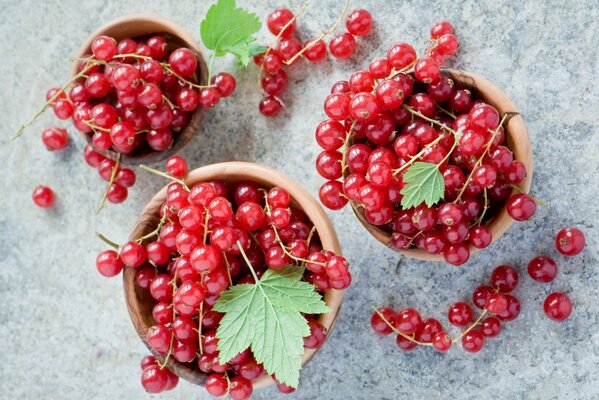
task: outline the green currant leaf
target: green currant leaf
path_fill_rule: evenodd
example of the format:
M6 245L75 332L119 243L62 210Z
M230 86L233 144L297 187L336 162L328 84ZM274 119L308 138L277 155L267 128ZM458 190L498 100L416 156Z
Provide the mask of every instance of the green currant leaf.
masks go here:
M250 43L255 40L251 36L260 29L261 25L260 21L257 15L246 10L240 7L236 7L236 0L218 0L218 2L210 7L205 17L200 26L200 32L202 40L207 48L214 51L216 56L222 56L227 53L231 53L238 57L245 66L250 57Z
M311 334L307 321L301 313L314 314L327 313L329 309L315 289L313 285L300 280L304 272L304 268L289 266L277 271L268 269L256 284L242 284L231 287L220 296L213 309L219 312L225 313L217 329L219 361L223 364L250 346L258 363L262 363L269 374L275 374L279 381L296 388L299 382L299 371L301 367L301 357L304 351L302 338Z
M237 57L239 66L247 67L251 58L255 55L263 53L266 51L266 47L263 46L256 43L254 38L249 38L248 40L240 43L232 47L226 49L229 53L233 54Z
M401 191L403 197L401 203L402 209L408 209L419 205L424 202L430 207L443 198L444 192L444 182L443 177L436 164L424 162L417 162L407 169L403 175L403 180L406 184Z

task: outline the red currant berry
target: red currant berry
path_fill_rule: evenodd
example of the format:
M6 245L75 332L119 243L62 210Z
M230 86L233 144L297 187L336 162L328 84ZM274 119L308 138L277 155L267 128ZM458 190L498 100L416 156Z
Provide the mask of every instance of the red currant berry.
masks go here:
M290 37L294 32L296 28L296 23L294 19L295 16L291 10L285 8L281 8L273 11L267 16L267 26L269 30L273 35L283 37L283 38ZM284 30L281 34L281 32L284 28Z
M124 266L122 261L120 260L117 252L113 250L107 250L98 254L96 261L96 265L98 272L102 275L106 277L113 277L119 274L122 270Z
M485 305L485 309L489 311L490 313L495 314L499 314L507 310L508 305L508 301L505 295L498 293L493 293L488 296Z
M451 347L453 343L452 339L444 332L439 332L433 336L432 341L433 346L437 351L442 352L447 352Z
M440 69L439 65L435 59L429 58L420 58L414 68L414 75L418 80L427 84L438 80L440 76Z
M34 202L38 207L45 208L49 208L53 206L55 199L54 193L51 188L42 185L38 185L34 190L32 196Z
M387 59L391 64L393 68L397 70L401 70L407 67L415 62L417 58L416 52L412 46L408 44L404 43L399 43L394 45L388 50L387 55ZM404 92L404 95L408 96L408 92Z
M486 317L481 323L481 331L485 337L496 337L501 331L501 322L497 318L491 317Z
M283 107L283 103L275 96L267 95L260 101L259 105L259 109L260 113L266 117L275 117L280 111Z
M430 35L432 39L437 39L443 35L453 33L454 31L452 24L446 21L439 21L434 24L432 28L431 27Z
M222 97L227 97L231 95L235 91L236 87L236 81L233 75L225 72L221 72L213 76L211 80L211 84L215 85L221 96Z
M514 296L507 294L505 296L508 301L508 306L506 310L496 315L497 318L503 321L510 321L516 319L520 313L521 307L519 300Z
M507 202L507 209L508 213L514 220L519 221L523 221L528 220L533 217L536 211L536 203L532 197L526 194L520 193L511 196Z
M566 319L570 316L573 307L570 298L566 294L562 293L552 293L548 295L544 303L544 311L547 316L551 319L557 321L562 321Z
M183 157L177 156L170 156L165 163L165 167L170 176L181 179L187 175L188 170L188 166L186 161Z
M343 186L341 182L333 180L331 180L324 183L321 187L319 191L319 197L322 203L328 208L332 210L338 210L342 208L347 204L348 200L343 193Z
M368 34L372 30L373 20L371 14L367 10L363 9L354 9L347 17L346 22L346 26L349 33L355 36L364 36Z
M471 330L462 337L462 346L466 351L471 353L475 353L481 350L484 345L484 337L483 333L477 330Z
M140 266L145 262L147 258L147 254L146 250L144 246L136 242L131 241L127 243L121 247L120 252L120 258L125 265L131 267L136 268Z
M400 311L397 315L395 324L396 328L407 335L413 334L423 325L422 319L419 312L412 308L408 308Z
M329 49L332 56L338 59L345 59L351 57L355 51L356 45L355 39L352 34L345 32L346 33L339 34L333 37L329 43Z
M384 336L390 335L393 331L392 327L387 323L394 324L397 318L397 314L390 308L386 307L382 307L376 310L379 312L375 311L372 316L370 322L372 329L378 334ZM382 317L387 321L385 322Z
M543 256L539 256L532 259L528 264L528 272L531 278L536 281L542 283L547 283L553 281L557 275L558 271L557 264L551 258Z
M472 308L466 303L462 302L458 302L450 306L448 313L448 318L449 322L458 327L463 327L467 325L472 321L473 315Z
M197 66L197 59L194 53L190 49L186 48L180 48L175 50L170 54L168 58L168 62L173 71L179 75L183 77L189 77L195 73Z
M327 52L327 48L325 42L321 39L316 41L310 40L304 43L305 52L303 53L305 57L308 61L316 63L322 61L326 56Z
M162 392L166 389L168 382L168 375L166 371L162 369L157 365L151 365L143 370L141 377L141 383L145 390L149 393L158 393Z
M555 244L558 251L562 254L568 256L573 256L578 254L584 250L585 244L585 237L582 231L573 227L561 229L557 234L555 240Z

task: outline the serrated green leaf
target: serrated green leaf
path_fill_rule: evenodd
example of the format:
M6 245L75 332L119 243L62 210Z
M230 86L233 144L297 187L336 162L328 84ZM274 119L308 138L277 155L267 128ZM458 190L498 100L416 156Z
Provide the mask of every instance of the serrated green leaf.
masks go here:
M417 162L407 169L403 175L403 180L406 184L401 191L403 197L401 203L402 209L407 209L418 206L424 202L429 207L433 205L443 198L444 192L444 182L443 177L436 164L424 162Z
M252 35L260 29L261 25L260 21L257 15L242 8L236 6L235 0L220 0L210 7L205 17L200 26L200 32L202 40L207 48L214 51L216 56L221 56L228 52L231 52L240 58L249 58L249 43L253 42Z
M262 363L269 374L275 374L278 380L292 387L297 387L299 380L299 371L301 367L301 357L304 351L302 338L310 334L308 323L302 313L311 314L325 313L329 311L320 294L316 292L314 286L301 280L305 269L290 265L278 271L268 269L256 284L244 284L233 286L223 293L214 306L214 310L225 314L221 321L217 330L219 357L221 363L225 363L250 346L257 362Z

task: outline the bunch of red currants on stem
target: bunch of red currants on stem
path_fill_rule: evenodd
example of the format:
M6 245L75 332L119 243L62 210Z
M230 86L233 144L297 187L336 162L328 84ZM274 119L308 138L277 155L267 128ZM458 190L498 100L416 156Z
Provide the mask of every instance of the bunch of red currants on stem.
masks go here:
M391 247L397 250L415 247L432 254L443 254L446 261L454 265L461 265L469 259L469 245L482 250L492 242L491 230L484 223L507 202L507 212L516 221L528 220L535 214L536 202L531 196L521 193L511 194L516 187L528 175L524 164L516 159L505 141L504 124L508 115L501 116L494 107L477 98L467 89L458 87L453 80L440 71L445 58L455 54L459 43L449 22L437 22L431 30L430 45L421 59L411 45L402 42L391 46L385 57L374 60L367 69L354 72L348 80L335 83L324 104L324 110L329 119L320 123L316 129L316 141L324 151L317 156L316 169L327 181L320 188L320 199L324 205L333 210L342 209L350 200L367 222L392 234ZM405 175L417 163L429 163L441 173L443 189L436 205L423 203L402 207L407 184Z
M99 36L92 42L91 49L92 53L80 59L77 73L69 83L62 88L51 88L46 95L46 108L51 107L58 118L62 120L71 118L76 129L90 136L91 145L85 147L84 156L87 163L98 170L101 177L110 183L105 198L112 203L122 203L127 197L127 188L134 185L136 176L132 169L119 169L120 155L137 155L152 151L163 152L171 148L176 138L188 125L193 114L197 109L214 107L222 97L230 96L236 88L236 79L230 74L222 72L213 76L209 85L198 84L202 71L198 71L198 59L194 51L184 47L173 48L164 36L157 35L146 38L126 38L119 41L107 36ZM48 150L59 150L65 147L68 141L68 135L65 128L49 128L43 132L42 139ZM105 157L100 152L116 152L116 160ZM26 123L17 135L24 130Z
M500 265L492 271L490 285L482 285L476 288L472 295L472 303L484 312L473 322L474 314L471 306L465 302L458 302L451 305L448 311L448 319L451 324L465 330L455 338L451 338L437 319L431 318L424 320L415 309L409 308L396 312L387 306L375 309L370 321L372 329L380 335L387 336L393 332L397 333L396 343L401 350L410 351L419 345L430 346L441 352L447 352L453 344L461 340L463 348L469 352L477 352L481 350L487 338L496 337L501 331L503 322L512 321L519 316L521 308L519 299L511 294L519 284L520 279L517 269L508 265ZM582 252L585 246L584 233L575 227L562 228L555 237L555 245L558 252L566 256L574 256ZM547 317L555 321L564 321L572 314L573 305L568 295L561 292L552 292L546 298L543 304L543 310ZM538 256L529 261L527 268L528 274L534 281L545 284L551 282L556 278L558 271L557 265L553 259L545 256Z
M327 46L324 40L326 36L333 33L344 17L348 4L347 0L344 9L334 25L317 38L307 39L303 44L297 36L298 33L296 19L303 10L302 9L295 14L287 8L276 9L267 16L267 26L270 32L276 36L275 43L267 48L265 52L254 57L254 63L260 67L260 84L265 94L259 104L259 110L265 117L275 117L285 105L278 96L284 92L288 85L288 77L285 67L293 64L302 57L313 63L322 62L327 56ZM347 32L335 35L329 42L329 51L334 58L341 59L349 58L355 51L356 47L355 36L365 36L372 30L373 20L371 14L365 9L355 9L348 14L346 21Z
M473 308L467 302L456 302L449 307L448 314L448 321L453 325L464 330L456 338L451 338L438 320L431 318L424 320L415 309L409 308L396 312L392 308L385 307L376 309L371 318L371 328L380 335L388 335L393 332L397 333L396 343L400 349L407 351L412 350L419 345L432 347L441 352L447 352L454 343L461 342L462 346L467 352L474 353L480 351L484 345L486 338L496 337L501 331L503 322L512 321L518 317L521 307L518 298L510 294L518 285L519 279L517 270L511 266L501 265L494 269L491 276L491 286L484 285L476 288L472 295L472 304L483 311L474 322Z
M124 267L136 268L136 283L142 290L147 290L155 301L152 313L155 325L149 328L146 339L154 353L161 356L162 362L158 368L163 369L170 357L181 363L194 363L199 371L209 375L204 386L213 397L227 394L234 399L246 399L252 394L252 380L265 373L262 364L257 363L249 348L224 365L220 363L216 330L223 315L211 309L223 292L233 285L255 282L252 270L259 279L267 269L279 270L289 265L306 266L303 280L314 284L317 290L322 292L330 288L345 289L351 284L351 276L346 259L322 248L317 231L303 211L293 205L289 191L279 187L266 189L254 182L247 181L229 185L219 180L197 183L190 188L181 180L174 177L175 182L169 184L167 196L160 212L161 218L155 230L112 250L103 251L97 257L96 266L101 275L111 277L120 274ZM154 393L170 389L168 372L157 372L153 361L150 372L143 371L142 383L147 391ZM307 317L311 335L304 338L304 347L311 349L320 348L326 339L326 331L315 315ZM187 168L178 162L167 166L170 176L185 177ZM278 383L281 392L290 393L294 389Z

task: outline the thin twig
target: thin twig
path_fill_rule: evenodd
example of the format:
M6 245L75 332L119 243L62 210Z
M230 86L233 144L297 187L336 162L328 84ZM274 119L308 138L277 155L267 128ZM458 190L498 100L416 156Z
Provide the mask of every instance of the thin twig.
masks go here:
M111 176L103 196L101 201L95 213L99 213L102 209L104 205L111 187L115 180L116 176L117 173L120 167L120 163L122 154L118 153L115 163L116 164L112 167Z
M346 0L342 11L340 15L333 25L328 29L323 32L319 37L311 41L304 46L301 51L297 53L290 59L283 62L287 65L290 65L298 58L302 56L304 52L308 50L314 44L323 39L328 35L334 32L341 22L347 11L349 4L349 0Z

